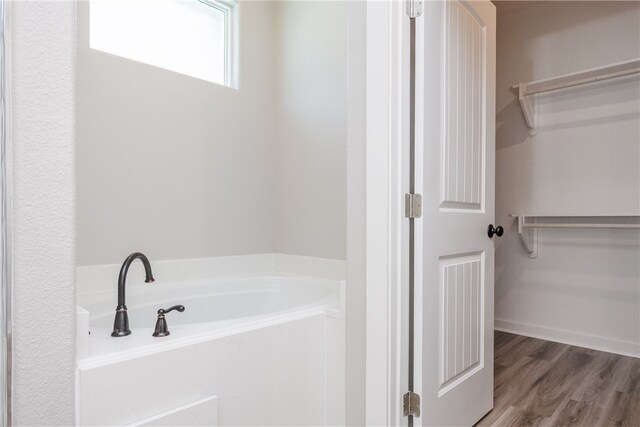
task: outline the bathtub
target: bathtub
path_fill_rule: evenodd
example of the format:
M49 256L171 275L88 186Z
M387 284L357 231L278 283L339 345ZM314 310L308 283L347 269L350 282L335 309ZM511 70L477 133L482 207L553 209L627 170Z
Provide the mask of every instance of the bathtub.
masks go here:
M140 420L162 418L163 414L178 415L181 425L307 425L340 424L344 423L344 282L296 275L273 274L254 276L216 278L130 286L126 294L131 336L111 338L117 296L116 289L78 295L78 420L81 425L148 425ZM171 335L160 338L152 337L158 309L179 304L185 305L185 312L172 312L165 315ZM191 414L199 402L215 402L211 409L200 409L200 415Z

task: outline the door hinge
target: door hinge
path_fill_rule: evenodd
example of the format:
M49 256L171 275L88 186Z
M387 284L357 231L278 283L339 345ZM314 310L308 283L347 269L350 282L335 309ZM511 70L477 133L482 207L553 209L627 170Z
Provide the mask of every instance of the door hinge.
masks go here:
M405 196L405 216L411 219L420 218L422 215L422 195L416 194L407 193Z
M403 415L406 416L420 417L420 396L414 392L408 391L410 392L405 393L403 397Z
M423 1L421 0L407 0L407 15L411 18L416 18L422 15L423 9Z

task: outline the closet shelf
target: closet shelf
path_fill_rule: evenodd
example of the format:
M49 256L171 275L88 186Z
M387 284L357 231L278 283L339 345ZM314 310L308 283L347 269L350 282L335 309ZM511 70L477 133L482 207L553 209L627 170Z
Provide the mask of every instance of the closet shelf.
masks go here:
M518 232L522 243L529 256L533 258L537 257L538 250L537 239L537 230L542 228L553 229L616 229L620 230L629 229L636 229L640 230L640 215L636 214L620 214L598 215L581 214L571 215L539 214L510 214L510 217L517 218ZM542 218L542 222L538 221Z
M538 133L538 116L537 95L543 93L551 92L571 87L627 76L636 74L640 74L640 58L636 58L618 63L572 73L547 79L524 83L512 86L512 89L517 90L520 103L526 123L530 130L530 135L534 135Z

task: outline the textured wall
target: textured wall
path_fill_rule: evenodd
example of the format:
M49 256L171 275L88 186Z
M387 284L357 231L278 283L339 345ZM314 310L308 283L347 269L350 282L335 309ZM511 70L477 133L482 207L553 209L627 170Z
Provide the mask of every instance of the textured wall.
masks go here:
M14 425L74 425L75 356L74 217L74 116L75 2L12 2L11 35L11 71L13 174L13 382Z
M496 242L496 327L613 351L640 354L640 233L636 230L584 230L548 229L539 231L539 258L529 259L521 244L511 213L572 214L605 214L640 213L640 85L637 78L593 86L572 89L541 97L539 103L540 132L535 136L529 136L518 101L509 86L517 83L546 78L639 57L640 48L640 3L617 1L557 2L552 1L534 5L515 13L503 14L498 6L497 87L496 219L508 232Z

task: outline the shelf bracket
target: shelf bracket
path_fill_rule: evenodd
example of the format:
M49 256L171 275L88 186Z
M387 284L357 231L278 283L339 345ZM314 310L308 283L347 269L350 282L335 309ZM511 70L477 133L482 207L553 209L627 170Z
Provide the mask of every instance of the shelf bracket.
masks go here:
M521 82L518 86L518 97L521 107L526 123L529 128L529 135L533 136L538 133L538 103L536 94L530 95L525 95L525 84Z
M524 228L526 216L517 216L518 226L518 233L522 243L530 258L536 258L538 255L537 232L536 228Z

